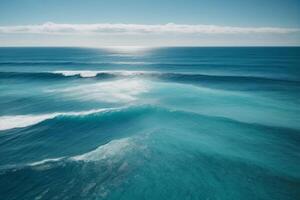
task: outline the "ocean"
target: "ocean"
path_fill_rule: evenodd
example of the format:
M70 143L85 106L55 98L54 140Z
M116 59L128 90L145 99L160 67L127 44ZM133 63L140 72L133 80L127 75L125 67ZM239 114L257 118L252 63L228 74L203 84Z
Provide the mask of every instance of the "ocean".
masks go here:
M100 48L45 48L13 47L0 49L0 200L20 199L25 200L51 199L124 200L197 200L297 200L300 196L300 47L195 47L145 48L141 47L129 48L122 47Z

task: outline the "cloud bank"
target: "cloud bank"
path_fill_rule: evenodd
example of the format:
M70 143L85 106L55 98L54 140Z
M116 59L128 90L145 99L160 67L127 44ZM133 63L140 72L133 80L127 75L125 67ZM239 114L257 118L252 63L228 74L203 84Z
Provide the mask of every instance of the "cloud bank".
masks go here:
M228 26L206 25L202 25L200 24L196 25L176 24L172 23L164 24L153 25L139 24L114 24L110 23L94 24L61 24L49 22L43 24L37 25L4 26L0 26L0 34L126 34L130 35L135 34L199 34L287 34L291 33L300 32L300 29L296 28L265 27L236 27Z

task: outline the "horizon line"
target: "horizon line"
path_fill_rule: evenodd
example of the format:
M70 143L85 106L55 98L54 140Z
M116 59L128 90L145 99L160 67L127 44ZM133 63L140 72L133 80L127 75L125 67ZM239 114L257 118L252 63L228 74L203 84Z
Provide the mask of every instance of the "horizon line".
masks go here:
M77 46L73 45L67 46L54 46L48 45L50 46L44 45L31 45L33 46L28 45L24 46L13 45L1 46L0 44L0 48L100 48L98 49L103 48L200 48L204 47L203 48L209 47L207 48L214 47L226 47L230 48L241 47L255 47L259 48L270 47L294 47L299 48L300 46L300 45L202 45L204 46L198 45L166 45L158 46L154 46L130 45L120 45L100 46Z

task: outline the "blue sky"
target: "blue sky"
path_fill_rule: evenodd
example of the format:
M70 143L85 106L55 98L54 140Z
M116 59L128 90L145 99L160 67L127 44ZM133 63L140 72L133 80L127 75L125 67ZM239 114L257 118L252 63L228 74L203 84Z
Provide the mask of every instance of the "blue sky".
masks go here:
M260 45L300 45L300 38L298 29L300 29L300 0L294 0L209 0L113 0L0 0L0 46L99 46L124 45L185 46L227 46ZM159 26L171 23L178 25L192 25L195 27L185 27L183 32L181 26ZM270 30L256 30L265 27L277 28ZM97 28L90 31L93 24L98 24ZM137 27L128 26L128 24L142 25ZM72 26L83 23L84 27ZM104 24L109 24L113 26L108 29ZM201 25L212 25L215 27L205 27ZM48 21L51 26L43 26ZM41 26L32 28L28 25ZM234 27L230 29L223 27ZM154 27L147 27L154 24ZM211 31L204 31L208 28ZM245 28L252 28L246 31Z

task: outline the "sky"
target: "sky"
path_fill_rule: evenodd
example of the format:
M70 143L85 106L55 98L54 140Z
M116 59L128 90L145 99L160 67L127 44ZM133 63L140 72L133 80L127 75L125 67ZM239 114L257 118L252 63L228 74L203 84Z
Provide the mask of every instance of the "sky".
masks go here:
M112 46L300 46L300 0L192 0L0 0L0 46L89 46L93 47Z

